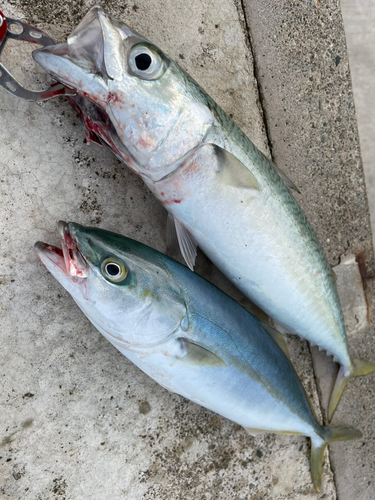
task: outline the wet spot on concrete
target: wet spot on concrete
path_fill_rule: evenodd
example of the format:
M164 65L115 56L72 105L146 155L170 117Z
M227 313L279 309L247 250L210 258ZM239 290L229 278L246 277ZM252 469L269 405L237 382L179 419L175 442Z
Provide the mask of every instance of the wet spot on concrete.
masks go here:
M192 446L194 442L194 438L190 436L181 441L178 446L176 451L176 455L179 456L181 455L185 452Z
M0 444L0 446L4 446L12 442L12 436L7 436L3 438Z
M25 429L30 428L33 423L33 419L31 418L26 419L24 422L21 423L21 427Z
M208 423L212 430L219 429L222 427L222 418L218 416L213 416L209 421Z
M226 470L228 467L232 459L233 454L233 450L222 450L221 454L219 455L218 453L218 459L213 461L214 467L217 471L222 470Z
M142 414L147 414L151 411L151 407L149 403L146 400L139 405L139 412Z

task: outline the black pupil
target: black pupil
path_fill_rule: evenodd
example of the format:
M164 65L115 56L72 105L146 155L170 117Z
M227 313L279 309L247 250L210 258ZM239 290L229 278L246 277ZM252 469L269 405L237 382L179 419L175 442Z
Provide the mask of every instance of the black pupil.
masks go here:
M144 53L137 55L135 58L135 63L138 69L142 71L144 71L148 69L150 67L152 60L149 54L145 53Z
M107 264L106 266L106 270L108 274L109 275L114 277L120 274L120 267L116 264Z

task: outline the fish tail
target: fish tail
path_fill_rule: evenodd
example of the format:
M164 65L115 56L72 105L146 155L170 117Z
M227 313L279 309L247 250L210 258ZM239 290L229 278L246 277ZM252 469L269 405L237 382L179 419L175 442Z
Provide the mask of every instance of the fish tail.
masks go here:
M344 390L348 382L351 377L351 372L346 369L342 364L339 370L331 396L328 409L328 421L330 422Z
M337 376L336 380L331 396L329 404L328 413L328 421L330 422L333 416L335 410L337 406L348 381L352 378L369 374L375 372L375 364L370 362L358 359L353 359L352 366L350 370L346 369L342 364Z
M358 439L362 437L362 433L358 429L343 427L323 427L323 437L321 438L317 436L312 438L311 447L311 474L313 485L318 492L320 491L322 478L324 454L327 445L335 441L342 441Z
M375 363L373 363L363 360L357 359L353 359L353 373L351 377L351 378L354 377L366 375L375 372Z

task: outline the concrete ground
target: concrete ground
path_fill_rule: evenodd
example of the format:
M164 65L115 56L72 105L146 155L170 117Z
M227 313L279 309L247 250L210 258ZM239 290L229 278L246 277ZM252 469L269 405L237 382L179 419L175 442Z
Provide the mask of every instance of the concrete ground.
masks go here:
M366 181L370 212L372 220L372 227L373 241L375 241L375 117L375 55L373 49L375 42L375 0L341 0L341 6L347 42L350 67L358 125L361 149L361 154Z
M16 500L148 499L350 499L374 499L373 378L351 381L333 422L360 427L365 437L356 443L333 444L326 458L321 494L312 489L309 470L309 444L306 438L294 436L248 436L242 428L163 389L127 361L90 325L69 296L39 262L31 247L37 239L58 245L56 222L60 219L95 225L129 235L165 253L165 212L136 176L104 149L84 144L82 127L64 98L41 104L22 102L0 91L1 189L0 333L1 339L0 375L3 380L0 411L0 498ZM364 261L373 272L371 233L347 56L340 7L332 0L309 3L225 0L202 2L198 0L167 0L162 3L141 0L130 3L106 2L106 9L145 35L178 61L234 119L257 145L287 171L303 193L298 198L318 234L331 264L337 267L339 292L344 306L349 341L355 354L375 361L374 334L366 325L367 310L361 278L353 256L365 251ZM57 40L63 40L93 3L69 1L51 8L50 2L30 2L26 0L9 0L2 3L3 13L43 28ZM307 344L291 337L289 344L293 361L320 418L324 418L325 401L335 369L330 359L313 352L313 362ZM13 43L1 59L23 79L44 78L23 51ZM251 304L199 253L197 271L251 309ZM374 295L371 280L367 282L367 304L373 314ZM323 414L318 399L318 390L323 401Z
M341 0L341 7L345 29L356 112L358 125L362 160L366 183L367 194L370 212L373 242L375 242L375 146L374 138L375 134L375 58L372 48L375 43L375 0ZM363 471L359 479L359 484L352 480L350 485L342 483L338 489L341 498L374 498L375 494L374 485L375 465L372 459L373 451L367 442L365 446L367 457L367 466L362 467ZM374 405L371 399L374 393L370 379L366 383L370 390L363 400L363 407L369 414L367 424L370 429L373 425L373 412ZM366 388L360 386L361 391Z

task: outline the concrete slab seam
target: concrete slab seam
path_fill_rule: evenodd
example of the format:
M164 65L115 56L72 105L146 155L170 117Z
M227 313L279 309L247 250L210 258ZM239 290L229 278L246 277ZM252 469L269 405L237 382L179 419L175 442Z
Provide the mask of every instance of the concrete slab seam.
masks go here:
M234 4L237 10L238 14L239 22L243 31L244 35L245 42L251 56L252 60L252 68L257 88L257 97L256 104L263 122L264 127L263 127L271 159L273 159L272 154L271 142L270 140L265 109L263 102L263 98L262 94L256 66L255 56L252 44L251 36L250 27L247 21L246 8L243 0L234 0Z
M327 419L324 407L322 403L323 399L323 396L321 388L318 382L317 369L316 371L315 359L313 355L311 345L307 342L307 347L312 363L312 372L313 378L318 396L318 404L320 413L322 417L322 425L327 425ZM338 487L336 477L336 472L334 468L331 453L331 447L327 445L326 451L328 458L328 465L332 474L337 500L339 500Z

